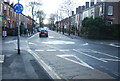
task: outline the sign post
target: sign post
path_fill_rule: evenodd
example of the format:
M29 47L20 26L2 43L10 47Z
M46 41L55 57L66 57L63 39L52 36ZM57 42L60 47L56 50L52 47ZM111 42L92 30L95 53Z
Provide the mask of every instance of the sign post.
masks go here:
M19 0L18 1L18 3L14 5L14 12L18 13L18 42L17 41L18 45L18 54L20 54L20 15L19 14L22 13L23 9L23 7L19 2Z

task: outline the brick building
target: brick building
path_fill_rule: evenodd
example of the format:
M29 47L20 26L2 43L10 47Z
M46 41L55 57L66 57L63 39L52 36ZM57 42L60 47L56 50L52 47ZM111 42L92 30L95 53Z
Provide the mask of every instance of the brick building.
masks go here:
M104 13L103 11L104 14L104 18L107 24L120 24L120 1L118 2L106 2L103 4L104 8Z
M3 0L0 0L0 36L2 33L2 12Z
M6 18L6 21L2 23L3 25L2 24L3 30L6 30L8 35L13 35L13 32L16 33L17 36L18 19L18 14L14 12L13 6L15 5L13 4L8 3L10 2L3 2L2 10L3 14L3 16L7 17ZM25 27L27 29L32 29L32 21L36 22L29 16L27 16L23 14L20 14L20 23L21 21L20 25L21 23L24 27L24 29L22 29L24 32Z
M69 18L68 21L70 18L70 21L74 27L77 27L78 31L81 29L82 25L82 20L84 20L84 18L89 17L94 17L92 18L99 17L103 18L106 24L120 24L120 0L118 0L115 2L108 2L110 1L105 2L100 0L97 0L97 2L95 5L93 1L95 0L90 0L93 2L90 2L91 4L89 7L89 1L88 3L87 1L86 6L80 6L77 8L76 9L76 14L75 14L70 17L67 18ZM67 24L67 28L69 28L68 22ZM67 20L66 21L67 23Z
M91 17L92 15L93 18L97 17L101 17L105 20L106 24L120 24L120 1L118 2L100 2L96 4L91 7L89 7L84 10L83 9L82 16L82 20L86 17Z

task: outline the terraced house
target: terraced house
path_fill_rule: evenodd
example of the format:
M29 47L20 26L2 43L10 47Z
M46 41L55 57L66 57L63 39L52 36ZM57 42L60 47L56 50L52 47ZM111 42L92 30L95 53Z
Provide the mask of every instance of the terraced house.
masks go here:
M18 14L14 12L13 6L14 6L13 2L11 5L10 2L3 2L3 5L1 10L3 14L3 18L2 29L6 31L7 31L7 35L17 35L18 20ZM22 32L23 31L25 30L23 29L27 29L31 30L32 28L32 22L36 22L29 16L27 16L21 13L20 16L20 22L22 23L19 23L23 26L19 29L21 29L21 34Z
M3 5L3 0L0 0L0 36L2 33L2 5L3 7L2 3Z
M82 6L78 6L80 7L76 8L76 14L71 14L73 15L69 17L70 21L68 24L68 22L68 18L65 19L61 21L63 24L63 26L65 25L68 27L65 29L70 28L71 28L71 31L75 33L74 34L79 31L81 30L82 26L82 20L83 22L84 18L89 17L87 18L94 17L92 18L101 17L103 19L106 24L106 25L113 24L120 24L120 0L114 0L114 2L110 0L105 1L107 0L100 1L102 0L97 0L96 4L94 0L89 1L91 2L86 2L84 7L84 5ZM65 24L63 23L67 23L67 24Z

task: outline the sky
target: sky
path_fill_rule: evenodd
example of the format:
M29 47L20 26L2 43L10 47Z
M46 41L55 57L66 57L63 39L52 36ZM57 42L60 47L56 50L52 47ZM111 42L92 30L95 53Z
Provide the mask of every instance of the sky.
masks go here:
M23 5L24 9L23 14L28 15L32 16L31 15L30 8L26 7L26 4L27 6L30 1L35 1L42 2L42 6L40 7L39 8L39 9L44 11L46 15L45 23L47 23L47 19L48 19L50 14L53 13L57 12L57 8L58 9L60 4L61 4L63 0L20 0L20 3ZM76 3L75 8L79 6L85 5L85 3L86 1L90 1L91 0L73 0L77 2ZM15 5L17 2L17 0L10 0L10 3L14 2ZM74 10L75 12L75 9Z

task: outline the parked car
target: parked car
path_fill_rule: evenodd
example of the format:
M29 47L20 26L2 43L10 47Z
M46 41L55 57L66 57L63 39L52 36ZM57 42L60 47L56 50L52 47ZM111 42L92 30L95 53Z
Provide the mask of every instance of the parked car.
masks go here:
M40 30L39 33L39 37L48 37L48 31L46 30Z

